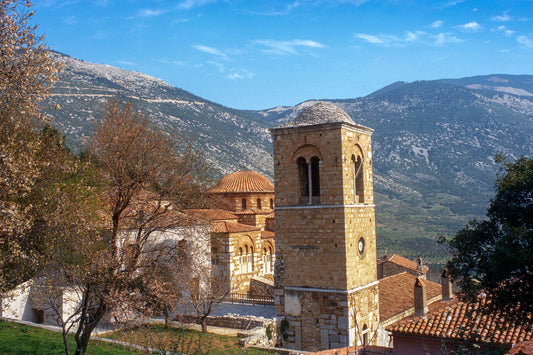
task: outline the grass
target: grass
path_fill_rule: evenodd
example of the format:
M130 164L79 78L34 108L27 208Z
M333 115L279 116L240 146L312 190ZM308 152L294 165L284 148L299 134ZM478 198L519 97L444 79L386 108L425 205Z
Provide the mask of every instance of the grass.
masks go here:
M7 355L22 355L31 354L48 355L65 354L61 333L59 333L39 328L8 322L0 321L0 354ZM143 354L140 352L134 351L122 346L90 340L87 352L88 355L110 355ZM69 343L72 355L75 351L75 342L72 336L70 336Z
M241 354L254 355L273 354L271 352L264 350L250 348L245 349L238 344L239 338L208 333L204 333L194 330L179 328L165 328L161 325L151 325L128 330L115 332L108 335L106 337L113 339L145 346L153 349L169 351L178 353L195 354Z

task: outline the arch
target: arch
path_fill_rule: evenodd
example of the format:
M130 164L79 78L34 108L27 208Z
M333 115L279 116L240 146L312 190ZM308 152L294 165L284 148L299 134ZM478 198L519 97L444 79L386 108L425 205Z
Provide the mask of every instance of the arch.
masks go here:
M247 202L245 198L244 197L241 201L241 207L243 211L246 210L247 204Z
M270 201L270 209L273 210L274 208L274 199L272 198L271 197L269 203Z
M322 160L322 155L320 151L316 146L309 144L305 144L296 149L292 155L292 159L293 161L297 159L297 157L303 157L308 163L312 157L315 156L319 158L319 160Z
M257 198L256 202L257 204L257 208L259 209L263 208L261 207L262 203L261 198Z

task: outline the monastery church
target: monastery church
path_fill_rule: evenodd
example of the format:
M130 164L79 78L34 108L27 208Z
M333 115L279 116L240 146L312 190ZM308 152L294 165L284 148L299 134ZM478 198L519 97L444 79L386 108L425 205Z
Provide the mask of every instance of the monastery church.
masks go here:
M427 311L428 305L441 299L443 288L439 284L426 280L427 267L397 255L385 256L377 260L373 187L371 136L374 130L355 123L346 113L332 104L320 102L303 110L296 119L284 125L273 128L275 188L263 175L248 171L240 171L225 177L207 192L215 197L223 209L189 211L211 222L212 264L216 273L229 279L233 288L240 293L273 295L283 346L292 349L312 351L366 344L390 346L390 337L385 328L403 318ZM450 280L444 279L446 293L451 291Z

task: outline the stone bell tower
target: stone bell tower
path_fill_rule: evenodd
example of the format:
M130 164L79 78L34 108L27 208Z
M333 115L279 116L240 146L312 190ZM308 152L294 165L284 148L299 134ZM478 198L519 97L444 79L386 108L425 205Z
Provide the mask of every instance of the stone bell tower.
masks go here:
M301 350L317 350L343 347L366 343L373 343L372 335L376 332L379 321L378 287L376 263L376 243L373 194L371 140L372 129L357 124L343 111L332 104L320 102L303 110L297 118L287 124L271 129L274 144L276 261L275 274L275 303L285 347Z

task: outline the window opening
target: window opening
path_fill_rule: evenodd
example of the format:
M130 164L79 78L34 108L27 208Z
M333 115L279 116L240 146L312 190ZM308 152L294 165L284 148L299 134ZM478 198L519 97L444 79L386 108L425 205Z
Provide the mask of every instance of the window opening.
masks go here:
M259 209L263 208L261 206L261 200L259 197L257 200L257 208Z

